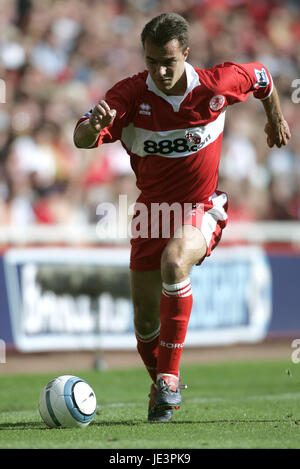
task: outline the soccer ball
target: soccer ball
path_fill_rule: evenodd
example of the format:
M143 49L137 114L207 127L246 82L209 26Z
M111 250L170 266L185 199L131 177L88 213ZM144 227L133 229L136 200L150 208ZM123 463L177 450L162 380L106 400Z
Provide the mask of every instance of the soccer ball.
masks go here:
M57 427L86 427L93 420L96 410L96 397L93 390L86 381L78 377L70 375L64 375L56 378L51 381L45 386L41 392L38 406L40 415L47 426L54 428Z

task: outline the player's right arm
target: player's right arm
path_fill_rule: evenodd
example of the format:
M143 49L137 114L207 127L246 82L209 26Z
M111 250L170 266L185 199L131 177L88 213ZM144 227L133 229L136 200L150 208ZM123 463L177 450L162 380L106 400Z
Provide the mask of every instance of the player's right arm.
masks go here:
M75 146L79 148L90 148L94 146L98 138L101 131L106 127L110 126L113 122L116 116L116 110L110 108L106 101L101 100L93 109L88 119L83 120L75 129L73 138Z

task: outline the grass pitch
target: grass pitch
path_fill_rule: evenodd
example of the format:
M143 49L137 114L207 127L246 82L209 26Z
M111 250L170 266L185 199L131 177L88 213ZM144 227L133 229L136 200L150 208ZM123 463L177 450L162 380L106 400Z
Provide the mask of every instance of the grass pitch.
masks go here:
M245 449L266 448L277 449L300 448L300 365L281 361L271 362L246 362L182 366L181 371L184 383L188 384L188 389L183 391L183 403L181 409L175 412L172 424L148 424L146 418L150 380L143 369L92 371L67 370L65 374L74 374L88 381L95 391L99 408L93 422L85 429L48 429L42 421L37 410L39 395L42 388L55 374L35 374L1 375L0 380L0 448L54 448L143 449L193 449Z

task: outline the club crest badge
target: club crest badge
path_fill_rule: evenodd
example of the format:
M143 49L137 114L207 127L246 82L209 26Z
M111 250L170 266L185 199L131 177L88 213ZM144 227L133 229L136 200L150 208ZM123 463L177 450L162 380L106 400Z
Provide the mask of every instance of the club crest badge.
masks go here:
M222 95L217 95L210 99L209 106L210 107L212 111L218 111L223 108L223 107L225 103L225 97Z

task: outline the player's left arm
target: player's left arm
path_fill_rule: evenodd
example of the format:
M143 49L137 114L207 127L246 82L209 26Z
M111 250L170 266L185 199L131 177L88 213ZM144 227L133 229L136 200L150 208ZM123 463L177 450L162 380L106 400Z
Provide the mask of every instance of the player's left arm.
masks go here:
M275 145L280 148L281 146L286 145L291 137L290 130L281 110L279 96L270 73L264 65L259 62L240 64L229 62L226 62L213 68L213 73L214 81L209 82L214 84L219 94L224 94L229 105L239 102L245 101L249 95L253 93L254 97L258 99L262 102L267 118L267 123L265 127L265 131L267 135L267 143L271 148Z
M279 96L276 88L273 84L273 89L271 95L264 99L262 101L263 106L268 120L264 130L267 135L267 143L269 147L273 147L275 145L279 148L282 146L287 145L288 141L291 137L291 133L288 124L284 118L281 110Z

